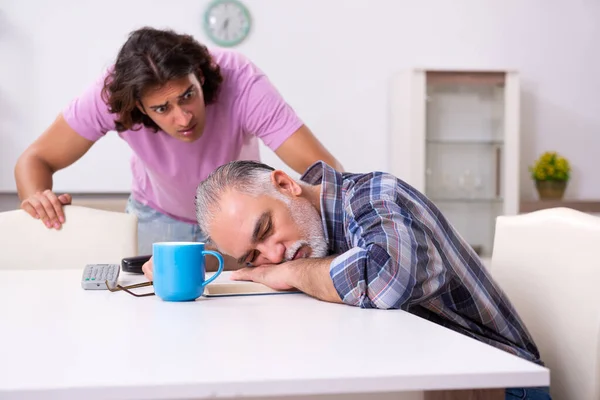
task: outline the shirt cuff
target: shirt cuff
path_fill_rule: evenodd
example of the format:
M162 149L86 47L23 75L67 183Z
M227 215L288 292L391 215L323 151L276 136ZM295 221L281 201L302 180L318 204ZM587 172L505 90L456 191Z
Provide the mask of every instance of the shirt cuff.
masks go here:
M338 294L344 303L357 306L361 306L367 289L364 273L364 269L360 266L364 264L365 250L359 247L356 247L336 257L332 262L330 266L330 275L334 286Z

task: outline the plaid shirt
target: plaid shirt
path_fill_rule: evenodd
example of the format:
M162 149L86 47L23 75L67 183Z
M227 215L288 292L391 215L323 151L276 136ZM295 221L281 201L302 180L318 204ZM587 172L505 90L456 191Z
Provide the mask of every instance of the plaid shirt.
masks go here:
M330 273L334 286L344 303L365 308L402 309L535 363L542 364L538 350L526 327L505 295L483 266L478 256L442 214L436 206L421 193L403 181L387 173L375 172L364 174L339 173L324 163L318 161L304 173L301 180L314 185L321 183L321 210L324 229L330 253L338 256L331 262Z

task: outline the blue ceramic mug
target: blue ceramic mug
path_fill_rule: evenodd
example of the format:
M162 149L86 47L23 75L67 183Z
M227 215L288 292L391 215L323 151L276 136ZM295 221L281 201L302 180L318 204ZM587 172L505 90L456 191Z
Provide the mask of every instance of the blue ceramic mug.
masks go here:
M153 244L153 283L155 294L165 301L193 301L202 295L206 285L213 281L223 271L224 265L223 257L218 252L205 250L205 244L201 242L159 242ZM217 258L219 262L218 271L209 279L205 281L205 255L211 255Z

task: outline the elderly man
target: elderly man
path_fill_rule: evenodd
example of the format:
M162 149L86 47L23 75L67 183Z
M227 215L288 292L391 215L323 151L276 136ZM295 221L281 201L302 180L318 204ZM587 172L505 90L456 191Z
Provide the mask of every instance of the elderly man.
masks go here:
M244 267L233 273L233 279L259 282L280 290L297 289L318 299L367 308L402 309L533 362L542 364L536 345L510 302L485 269L477 255L431 201L408 184L390 174L375 172L362 174L340 173L321 161L312 165L298 181L279 170L251 161L236 161L220 167L198 186L196 197L197 218L200 228L220 251L235 258ZM518 398L549 399L546 388L517 390Z

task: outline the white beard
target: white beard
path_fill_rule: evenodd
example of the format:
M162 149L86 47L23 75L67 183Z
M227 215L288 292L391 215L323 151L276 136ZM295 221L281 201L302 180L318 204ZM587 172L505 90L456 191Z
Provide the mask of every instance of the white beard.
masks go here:
M310 258L322 258L328 255L328 244L325 238L320 214L307 199L296 199L289 202L289 198L286 202L290 210L291 215L294 222L300 229L302 235L305 239L296 242L286 250L285 258L286 262L292 260L297 251L304 246L310 249Z

